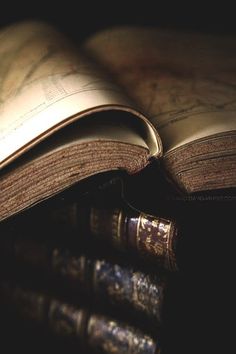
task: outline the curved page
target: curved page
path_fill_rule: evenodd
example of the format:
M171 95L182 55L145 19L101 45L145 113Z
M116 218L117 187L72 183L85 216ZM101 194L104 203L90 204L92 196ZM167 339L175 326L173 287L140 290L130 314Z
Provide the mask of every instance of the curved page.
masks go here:
M132 103L114 83L107 79L102 71L97 69L86 57L72 46L67 39L46 24L35 22L26 22L11 26L0 32L0 161L0 169L43 139L57 130L81 117L97 111L113 109L130 112L146 123L149 149L152 156L158 156L161 152L161 145L160 138L150 122L140 113L136 109Z
M236 37L210 35L167 30L159 28L131 27L119 27L103 31L90 38L85 44L86 50L110 70L119 83L134 100L138 102L143 112L148 116L160 135L163 144L164 154L191 142L201 139L207 139L218 134L222 134L236 130Z

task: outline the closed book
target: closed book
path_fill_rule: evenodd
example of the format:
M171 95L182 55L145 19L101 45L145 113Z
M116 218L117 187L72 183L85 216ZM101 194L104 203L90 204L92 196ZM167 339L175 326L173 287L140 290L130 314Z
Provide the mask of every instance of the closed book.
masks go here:
M34 324L45 327L50 331L58 336L68 338L68 340L75 340L81 345L88 347L95 352L106 353L135 354L160 354L160 347L158 339L154 338L135 327L105 315L92 313L87 309L72 305L57 299L45 293L28 289L15 284L5 282L1 284L0 291L1 303L10 308L11 312L16 313L24 320L30 321Z
M50 280L54 280L55 284L68 293L74 298L76 293L81 293L86 296L90 296L99 303L107 303L116 307L122 311L128 311L132 314L140 314L148 319L154 320L158 327L162 321L163 306L167 284L167 279L163 272L157 271L153 274L149 272L145 272L130 265L126 265L104 259L92 258L85 254L65 246L56 246L57 242L49 244L45 241L25 238L13 238L7 237L5 243L1 242L1 253L2 264L5 269L11 268L17 270L21 267L23 275L28 271L31 277L39 273L44 277Z

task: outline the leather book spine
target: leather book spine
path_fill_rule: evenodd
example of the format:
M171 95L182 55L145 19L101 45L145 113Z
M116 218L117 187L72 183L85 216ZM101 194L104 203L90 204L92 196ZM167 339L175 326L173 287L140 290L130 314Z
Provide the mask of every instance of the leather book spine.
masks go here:
M89 223L90 224L89 228L93 236L98 237L102 237L110 241L115 247L127 250L131 249L146 257L150 258L158 263L160 267L164 268L170 271L174 271L178 270L176 254L176 249L178 238L177 226L174 221L158 217L133 210L127 212L122 209L113 209L91 208Z
M16 311L21 318L32 321L36 324L41 324L53 333L65 337L78 340L78 344L86 345L92 349L101 353L140 354L159 354L160 350L159 341L154 339L137 328L115 319L103 315L90 313L86 309L75 306L47 296L43 293L21 288L22 287L6 284L1 284L0 289L1 298L5 303Z
M81 207L75 202L61 208L55 209L45 217L45 224L50 226L53 232L62 235L71 232L77 237L81 239L85 238L87 239L89 235L93 238L102 238L113 245L116 248L128 251L133 250L136 254L144 256L148 261L151 260L160 267L170 271L174 271L178 270L177 257L177 247L179 236L178 228L175 221L152 215L141 212L133 208L119 208Z
M52 273L59 275L72 284L80 287L80 289L86 289L96 295L101 299L106 299L110 303L116 306L122 307L124 306L130 310L136 311L145 314L147 317L155 319L160 324L162 321L162 313L166 287L166 280L164 276L151 275L140 271L134 270L133 268L109 262L103 259L99 259L93 260L83 255L76 257L70 254L68 250L62 251L56 248L53 252L52 267Z
M88 340L91 347L98 348L102 350L102 352L108 353L133 354L160 354L160 347L158 341L153 340L153 338L137 329L128 325L120 323L120 322L113 319L108 319L107 317L98 315L93 315L89 318L88 325Z
M109 303L119 307L124 306L133 311L145 314L147 317L155 319L160 324L162 321L162 312L164 299L166 288L166 279L164 275L148 274L130 267L110 262L104 259L92 259L85 255L76 254L69 249L59 248L55 246L49 247L45 242L20 238L12 239L12 251L11 258L18 264L22 264L30 268L35 267L42 272L46 271L48 275L59 278L62 286L69 285L78 290L96 295L101 299L106 299Z

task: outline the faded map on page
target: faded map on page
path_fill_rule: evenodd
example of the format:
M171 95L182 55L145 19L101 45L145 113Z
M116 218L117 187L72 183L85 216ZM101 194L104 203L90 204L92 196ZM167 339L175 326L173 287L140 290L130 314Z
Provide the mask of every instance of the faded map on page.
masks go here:
M186 143L212 135L229 131L236 130L236 38L219 37L210 35L189 34L165 30L130 27L125 27L104 31L87 41L86 48L109 69L121 86L125 88L127 93L137 102L154 125L161 136L165 152L169 151Z
M101 106L112 104L122 104L127 103L117 87L104 80L103 75L96 71L70 46L65 38L60 36L50 27L40 23L28 22L30 23L20 23L0 32L0 165L20 149L24 148L42 135L68 118L75 116L84 111Z

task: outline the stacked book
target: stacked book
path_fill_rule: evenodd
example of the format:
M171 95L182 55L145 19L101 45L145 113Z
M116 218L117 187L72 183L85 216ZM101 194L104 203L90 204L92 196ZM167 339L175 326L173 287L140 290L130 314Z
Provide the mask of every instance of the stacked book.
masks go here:
M162 324L169 274L177 271L176 249L178 242L178 235L176 223L170 220L141 212L124 202L114 190L114 184L111 188L106 187L105 191L95 194L82 203L69 201L60 206L38 208L8 222L2 230L1 245L1 260L5 270L2 272L0 293L2 310L6 317L16 317L37 327L37 332L47 331L53 336L65 339L85 352L120 353L159 353L161 349Z

